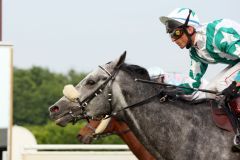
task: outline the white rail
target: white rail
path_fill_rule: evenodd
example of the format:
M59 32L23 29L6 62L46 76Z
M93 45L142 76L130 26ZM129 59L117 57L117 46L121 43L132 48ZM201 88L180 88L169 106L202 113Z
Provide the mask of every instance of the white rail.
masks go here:
M111 159L118 160L137 160L137 159L132 153L129 149L127 145L34 145L32 146L25 146L23 151L22 154L22 158L21 160L69 160L113 160Z
M64 145L60 144L62 145L30 145L24 146L24 149L25 151L30 150L40 150L38 151L45 150L50 150L54 151L59 150L57 151L64 150L80 150L78 151L85 150L83 151L90 150L96 150L94 151L101 150L99 151L103 150L116 151L122 150L129 151L129 149L127 145L105 145L107 144L101 145L86 145L88 144L80 145Z

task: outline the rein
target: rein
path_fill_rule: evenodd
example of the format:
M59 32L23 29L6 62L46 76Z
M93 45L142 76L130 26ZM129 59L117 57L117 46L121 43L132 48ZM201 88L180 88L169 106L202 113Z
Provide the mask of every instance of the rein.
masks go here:
M127 109L132 108L143 105L143 104L147 103L156 97L158 97L163 96L160 98L160 102L164 102L166 97L167 96L163 95L163 91L161 89L161 91L154 95L149 97L148 98L133 104L120 109L115 112L112 112L111 114L104 118L105 119L109 118L113 116L118 115L116 114L122 111Z
M136 82L140 82L144 83L153 84L160 85L168 87L180 88L185 89L190 89L194 91L198 91L210 93L215 94L220 94L220 93L216 91L203 89L195 88L180 86L169 84L156 82L149 80L139 79L135 79Z
M112 98L110 98L112 97L108 98L109 105L110 103L110 109L111 107L110 114L106 117L102 119L105 119L110 118L110 117L118 115L116 114L118 113L129 108L133 108L137 106L141 106L143 104L147 103L156 97L158 97L162 96L160 100L160 102L166 101L165 100L166 96L164 95L163 94L163 90L159 90L161 91L156 94L152 96L148 97L148 98L138 102L131 105L129 105L118 110L114 112L112 112L112 102L111 104ZM104 68L105 67L99 66L102 70L106 72L109 76L113 76ZM112 92L110 91L108 94L108 96L112 96ZM110 87L114 79L112 79L111 84L108 86ZM121 67L117 68L120 69L120 68ZM116 72L117 71L113 72L116 73ZM115 74L114 74L115 76L117 75Z
M77 102L78 102L80 106L78 106L82 113L81 112L79 116L74 115L72 110L70 109L69 113L73 118L73 124L77 122L80 119L84 118L88 120L89 120L89 116L86 115L86 111L85 109L89 102L97 96L102 93L106 86L108 86L109 89L108 94L108 101L110 108L110 109L109 113L107 117L103 118L104 119L111 118L109 117L115 116L120 112L127 109L135 107L140 106L143 104L147 103L158 96L160 98L160 102L164 102L166 98L166 95L164 95L164 91L162 90L161 90L156 94L136 103L129 105L118 110L114 112L113 113L112 100L112 94L111 87L119 70L121 66L117 67L119 68L114 68L114 70L112 74L102 66L99 66L100 69L106 73L109 77L91 94L81 101L79 100L81 99L77 98Z

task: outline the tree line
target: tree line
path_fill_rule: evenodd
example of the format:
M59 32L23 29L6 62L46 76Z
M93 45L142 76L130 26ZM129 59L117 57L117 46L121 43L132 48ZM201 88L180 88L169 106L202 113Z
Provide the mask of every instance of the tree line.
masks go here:
M63 87L67 84L71 84L76 85L88 74L83 72L77 72L74 70L70 70L65 74L52 72L49 69L36 66L34 66L28 69L14 68L14 77L13 92L14 96L13 101L13 120L15 125L19 125L24 126L31 130L37 139L38 143L49 144L53 143L56 144L68 144L79 143L76 139L79 130L86 122L81 122L73 126L70 123L66 128L62 128L54 124L49 118L48 107L55 103L58 99L62 97L62 91ZM117 136L112 136L96 142L94 143L123 143Z

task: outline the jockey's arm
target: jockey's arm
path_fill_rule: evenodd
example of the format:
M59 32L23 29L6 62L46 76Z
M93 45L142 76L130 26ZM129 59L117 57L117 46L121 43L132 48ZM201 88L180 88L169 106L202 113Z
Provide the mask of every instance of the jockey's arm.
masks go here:
M199 88L199 87L201 84L201 79L202 77L205 73L207 69L208 65L209 64L203 63L191 57L191 63L190 67L189 76L192 81L188 83L180 84L180 86L195 88ZM184 90L185 94L192 94L194 91L193 90L185 89Z

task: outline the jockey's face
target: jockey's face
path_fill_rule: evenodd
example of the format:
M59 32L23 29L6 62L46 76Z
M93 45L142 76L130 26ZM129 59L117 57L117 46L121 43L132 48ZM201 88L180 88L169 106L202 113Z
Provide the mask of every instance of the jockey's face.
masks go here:
M177 32L175 34L179 32L181 32L178 34L180 34L177 38L171 35L171 39L173 43L174 41L181 49L185 48L188 43L188 38L186 34L184 33L182 29L177 29L173 32ZM192 34L194 30L194 28L192 27L188 27L187 30L189 34ZM194 43L195 34L192 36L192 40Z
M173 43L174 41L181 49L185 48L188 42L188 39L185 33L182 34L184 35L180 36L182 37L176 40L172 38L171 37Z

